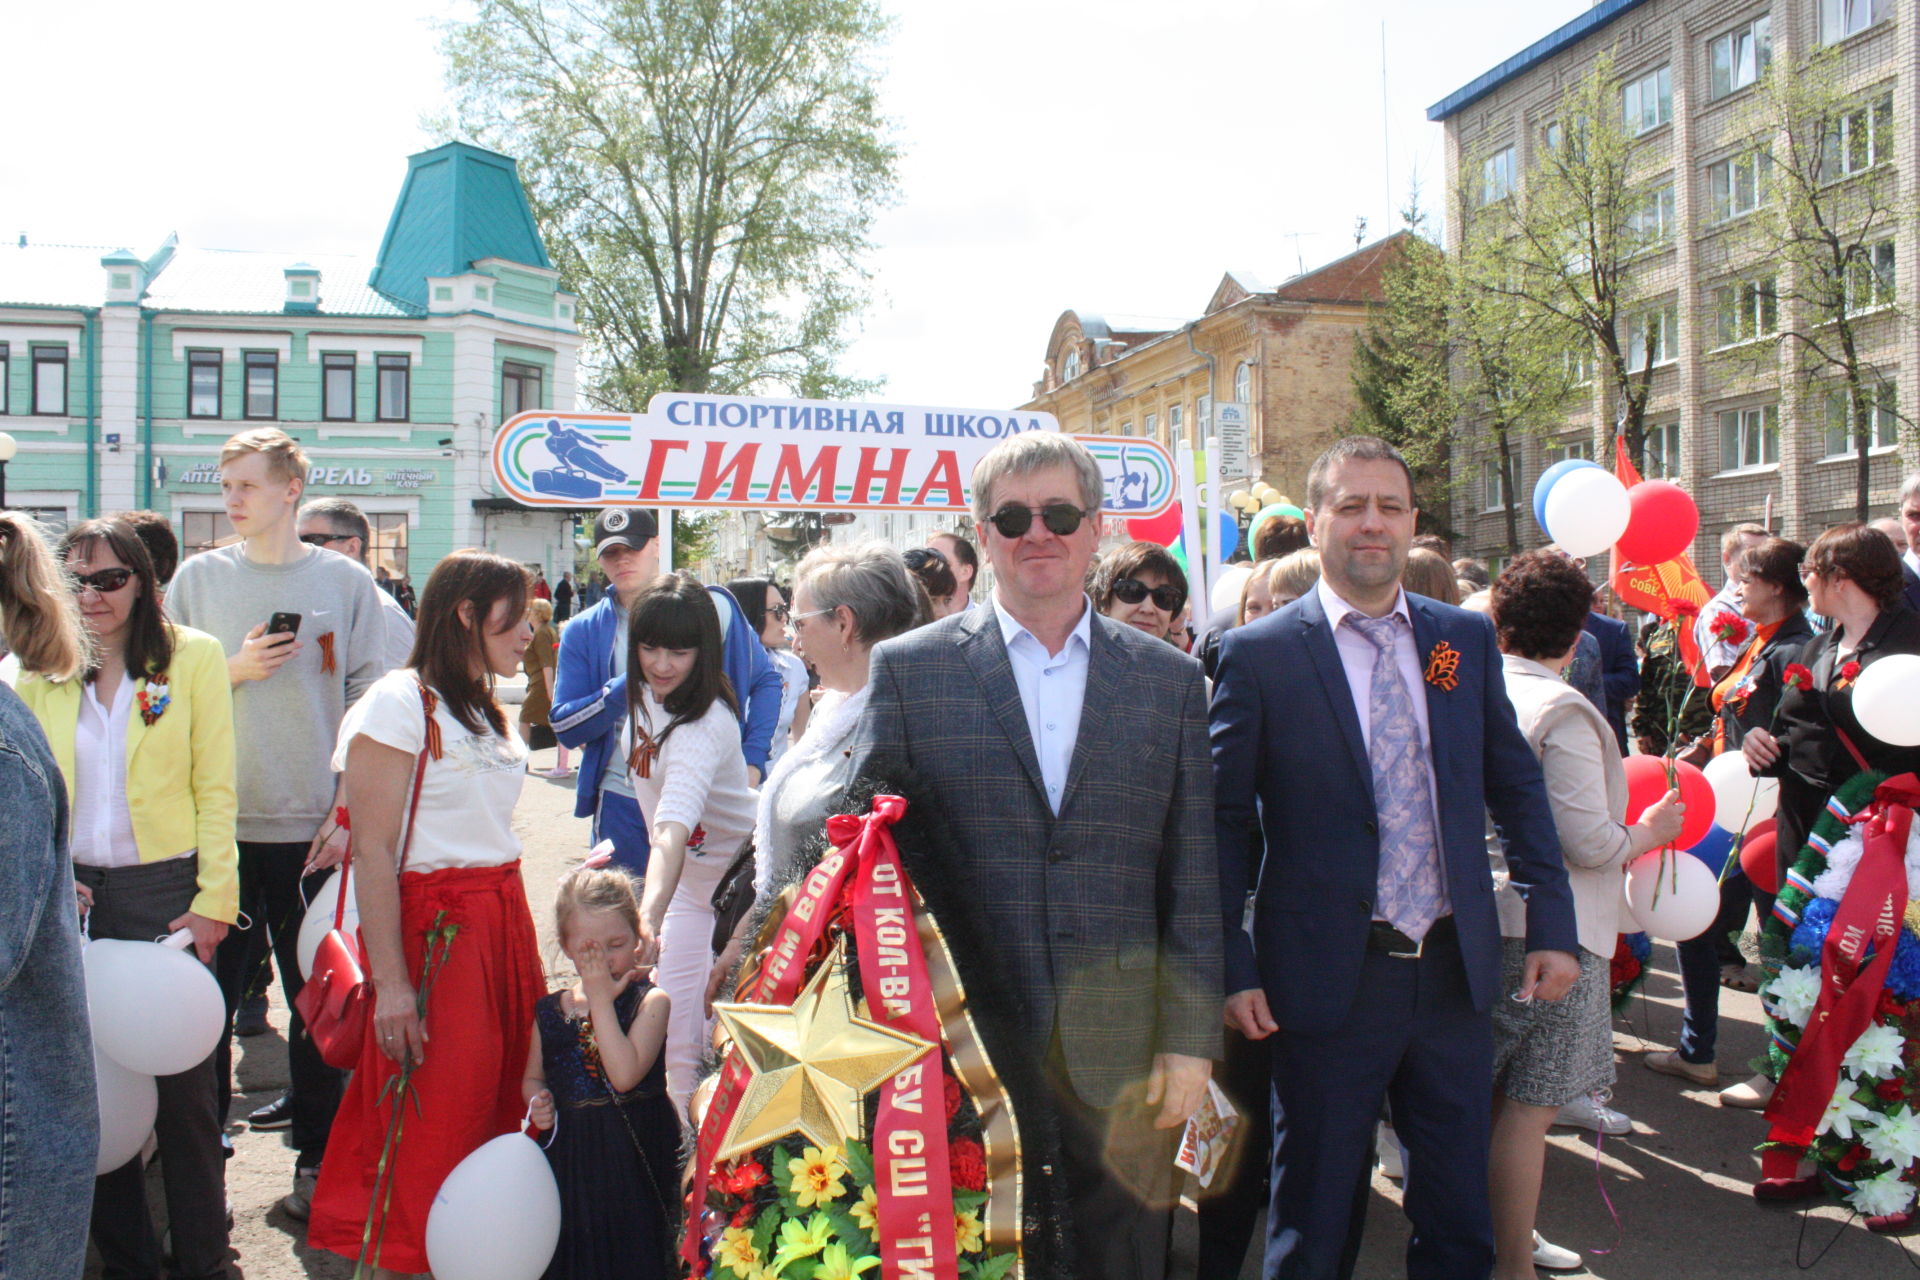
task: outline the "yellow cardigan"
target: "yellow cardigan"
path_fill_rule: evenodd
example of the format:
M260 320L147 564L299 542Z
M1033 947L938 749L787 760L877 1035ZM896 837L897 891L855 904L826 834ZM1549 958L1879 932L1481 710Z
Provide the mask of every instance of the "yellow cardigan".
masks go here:
M175 650L166 678L169 703L155 722L148 726L136 703L127 729L127 802L141 862L155 862L197 849L198 890L190 910L211 920L233 924L238 914L235 754L232 702L225 652L214 636L169 624ZM77 722L84 680L53 682L37 675L22 675L16 690L40 722L68 786L69 806L73 804ZM136 695L150 683L144 678L136 681Z

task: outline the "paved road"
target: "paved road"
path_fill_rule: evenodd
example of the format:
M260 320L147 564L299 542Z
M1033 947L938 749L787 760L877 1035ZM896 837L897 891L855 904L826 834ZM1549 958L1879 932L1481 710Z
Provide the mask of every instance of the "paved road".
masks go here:
M1873 1236L1831 1204L1805 1216L1792 1212L1759 1210L1746 1191L1758 1165L1751 1150L1762 1134L1758 1115L1719 1108L1714 1094L1647 1071L1639 1063L1645 1049L1672 1047L1679 1023L1679 990L1672 952L1662 948L1644 995L1616 1025L1620 1080L1615 1104L1637 1122L1632 1137L1605 1140L1597 1162L1592 1134L1556 1129L1548 1162L1541 1230L1553 1241L1590 1254L1593 1276L1611 1280L1769 1280L1794 1276L1796 1247L1807 1260L1831 1244L1815 1273L1844 1278L1906 1274L1899 1242ZM249 1280L344 1280L352 1269L342 1260L305 1251L294 1224L274 1205L287 1188L292 1158L281 1133L254 1134L240 1122L232 1127L237 1154L229 1169L239 1273ZM551 942L550 903L554 881L586 848L586 823L571 816L571 786L530 777L514 826L526 844L526 879L549 968L566 963ZM1406 1233L1394 1183L1377 1178L1359 1276L1374 1280L1401 1275ZM278 1033L240 1042L235 1116L276 1096L285 1083L285 1047ZM1744 1064L1762 1047L1756 998L1724 992L1724 1057L1730 1077L1745 1078ZM535 764L546 768L552 753L538 753ZM1615 1228L1602 1191L1621 1219ZM1182 1231L1191 1258L1191 1222ZM285 1026L276 998L275 1024Z

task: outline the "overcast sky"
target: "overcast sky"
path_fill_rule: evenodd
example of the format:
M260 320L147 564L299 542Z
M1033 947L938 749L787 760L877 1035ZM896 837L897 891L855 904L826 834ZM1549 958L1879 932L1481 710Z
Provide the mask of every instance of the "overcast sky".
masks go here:
M876 225L872 303L848 359L849 372L885 379L887 400L934 405L1008 407L1029 398L1055 318L1065 309L1192 317L1227 269L1247 270L1273 284L1352 249L1356 217L1368 219L1368 240L1390 232L1416 178L1430 208L1441 204L1442 137L1425 108L1588 7L1587 0L1387 0L1373 6L1293 0L1110 0L1100 5L1043 0L881 0L896 16L883 101L904 151L899 202ZM0 181L0 235L150 251L169 230L196 246L373 256L410 154L433 141L420 124L444 102L436 23L465 11L447 0L333 0L312 6L242 0L90 1L12 7L0 117L8 121L7 177Z

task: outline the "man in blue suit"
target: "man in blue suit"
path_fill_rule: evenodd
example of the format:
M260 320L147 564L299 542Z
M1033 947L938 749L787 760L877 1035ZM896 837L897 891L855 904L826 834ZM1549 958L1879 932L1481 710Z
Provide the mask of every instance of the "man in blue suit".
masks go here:
M1584 628L1599 644L1605 704L1601 709L1607 722L1613 729L1622 755L1627 754L1626 705L1640 690L1640 677L1631 633L1626 623L1599 611L1599 603L1596 595L1596 606L1585 619Z
M1494 999L1562 999L1577 975L1574 911L1540 770L1508 703L1492 628L1485 618L1401 591L1399 583L1417 517L1408 465L1390 445L1367 436L1342 439L1316 461L1308 479L1308 523L1324 572L1316 589L1275 614L1225 635L1212 706L1216 836L1227 939L1227 1021L1252 1039L1271 1037L1280 1131L1275 1140L1266 1276L1291 1280L1330 1280L1340 1273L1383 1097L1409 1154L1404 1204L1414 1230L1407 1254L1409 1280L1474 1280L1494 1264L1487 1173L1493 1074L1491 1006ZM1504 830L1513 878L1527 896L1528 952L1520 988L1501 991L1501 942L1485 840L1488 810ZM1256 806L1265 843L1250 934L1242 924Z

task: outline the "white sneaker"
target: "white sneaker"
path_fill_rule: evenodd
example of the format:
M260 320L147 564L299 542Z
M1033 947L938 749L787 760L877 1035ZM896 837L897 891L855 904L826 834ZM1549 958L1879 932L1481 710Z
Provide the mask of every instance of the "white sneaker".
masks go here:
M1536 1267L1550 1271L1570 1271L1582 1269L1583 1265L1581 1255L1576 1252L1548 1242L1536 1231L1533 1235L1533 1262Z
M1405 1173L1401 1146L1393 1127L1382 1121L1376 1128L1376 1160L1381 1171L1386 1177L1398 1181L1404 1181Z
M1622 1136L1632 1132L1632 1121L1622 1113L1605 1106L1601 1098L1593 1095L1585 1095L1563 1106L1558 1113L1555 1124L1583 1128L1610 1136Z

